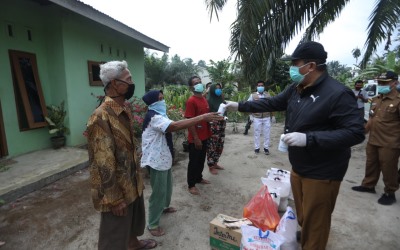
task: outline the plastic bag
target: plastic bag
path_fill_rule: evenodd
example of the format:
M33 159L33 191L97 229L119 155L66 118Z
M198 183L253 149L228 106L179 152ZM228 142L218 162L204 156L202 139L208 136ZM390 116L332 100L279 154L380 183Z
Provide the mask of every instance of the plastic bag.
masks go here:
M264 232L262 230L252 226L243 225L241 228L242 235L241 242L241 248L239 249L246 250L273 250L280 249L280 245L284 243L284 237L273 232L268 230Z
M285 212L288 204L288 199L290 195L291 191L291 186L290 182L284 182L280 180L273 180L266 178L261 177L261 180L263 184L267 186L270 192L272 192L276 193L280 196L280 200L278 206L278 212Z
M261 182L270 189L277 189L281 192L279 192L280 196L284 198L288 198L291 191L291 186L290 182L285 182L278 180L272 180L267 178L261 177Z
M269 192L268 187L263 185L261 189L257 193L245 206L243 212L243 217L247 218L257 227L265 231L270 230L274 231L280 220L279 214L278 213L278 209Z
M280 169L276 168L270 168L272 169L268 169L266 173L266 178L270 180L279 180L283 182L287 182L290 183L290 171Z
M297 219L295 214L293 210L290 206L288 206L277 227L276 232L277 234L282 236L285 238L285 242L281 245L281 250L296 250L298 249L298 245L296 237L297 227Z

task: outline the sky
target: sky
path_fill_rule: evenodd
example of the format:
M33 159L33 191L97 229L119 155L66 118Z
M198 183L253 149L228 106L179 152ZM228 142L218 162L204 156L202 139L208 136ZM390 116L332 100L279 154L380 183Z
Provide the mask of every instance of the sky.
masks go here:
M192 58L195 63L202 59L208 64L209 60L220 61L228 58L230 54L229 48L230 26L236 18L236 0L228 0L226 5L219 15L219 20L214 16L211 22L204 0L87 0L80 0L83 2L106 14L132 28L170 47L169 54L170 58L176 54L182 59ZM323 44L328 54L328 61L338 60L340 64L351 66L357 62L352 55L352 49L360 48L362 56L367 34L368 19L375 5L375 0L351 0L343 10L338 18L332 23L327 26L317 41ZM285 51L287 55L293 52L301 38L299 33L289 44ZM384 44L378 46L378 53L382 53ZM152 51L161 56L164 52Z

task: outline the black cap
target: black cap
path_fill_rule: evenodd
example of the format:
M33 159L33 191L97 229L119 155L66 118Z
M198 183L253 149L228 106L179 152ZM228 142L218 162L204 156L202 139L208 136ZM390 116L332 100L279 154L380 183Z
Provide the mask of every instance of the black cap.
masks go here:
M376 79L379 81L387 81L398 80L398 74L394 73L396 72L390 71L385 72L387 73L383 73Z
M145 104L149 106L150 105L158 101L159 101L159 97L160 91L162 94L162 91L158 90L152 90L148 92L142 97L142 99L145 103Z
M325 61L327 58L327 53L324 49L323 45L317 42L311 41L310 41L299 44L291 56L283 58L281 59L285 61L303 59L319 59Z

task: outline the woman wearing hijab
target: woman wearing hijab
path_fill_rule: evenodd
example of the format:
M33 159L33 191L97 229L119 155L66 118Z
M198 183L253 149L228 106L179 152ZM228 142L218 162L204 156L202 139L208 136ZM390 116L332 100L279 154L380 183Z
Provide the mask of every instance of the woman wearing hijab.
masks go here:
M225 120L221 120L216 122L211 123L211 129L212 135L208 142L207 151L207 163L209 167L210 173L215 175L218 174L218 170L223 170L224 168L222 166L218 165L219 159L223 151L225 135L226 122ZM218 83L216 84L211 84L207 98L209 106L210 112L217 112L219 108L220 104L224 102L224 98L222 92L222 85Z
M167 109L162 90L151 90L144 95L142 99L149 108L144 119L143 125L142 142L142 150L141 167L148 169L150 176L150 183L152 190L149 200L148 227L149 232L154 236L161 236L165 234L164 230L158 226L162 213L175 213L177 209L170 206L172 191L172 174L171 170L173 155L173 144L171 132L187 128L201 122L217 121L223 119L218 113L207 113L188 119L177 121L170 120L167 115Z

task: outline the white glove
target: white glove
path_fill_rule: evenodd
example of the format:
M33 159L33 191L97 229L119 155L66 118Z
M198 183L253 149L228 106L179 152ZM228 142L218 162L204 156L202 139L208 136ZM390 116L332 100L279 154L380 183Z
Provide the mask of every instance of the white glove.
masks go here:
M251 122L254 122L254 116L253 115L249 115L249 118Z
M276 119L275 116L272 116L271 119L271 123L276 123Z
M305 133L293 132L291 133L285 134L283 141L289 146L305 147L306 145L306 135Z
M225 107L227 109L225 110L232 111L238 111L238 104L237 102L227 101L225 102L227 103Z

